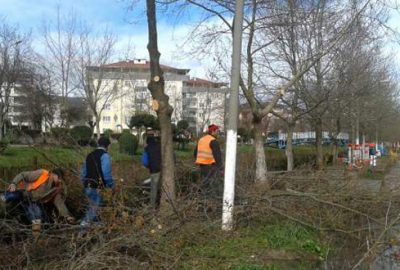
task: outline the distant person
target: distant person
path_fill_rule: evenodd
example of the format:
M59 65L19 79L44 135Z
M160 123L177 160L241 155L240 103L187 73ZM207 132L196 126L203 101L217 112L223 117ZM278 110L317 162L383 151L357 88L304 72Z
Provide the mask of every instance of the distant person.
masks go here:
M151 183L150 200L150 204L152 208L156 208L159 196L160 182L161 160L161 147L160 138L156 132L152 131L147 134L146 146L143 153L142 160L143 165L149 170L150 174Z
M219 144L217 140L219 132L219 127L213 123L212 125L208 126L208 132L204 137L200 138L194 151L194 155L196 159L195 163L199 165L202 179L201 186L201 192L208 198L211 194L211 193L215 192L215 185L219 183L214 183L218 177L218 175L221 171L223 167L222 157Z
M20 202L32 224L32 228L33 234L37 236L40 234L43 215L43 204L52 203L57 208L59 215L65 219L69 223L74 223L75 219L70 213L65 204L65 199L63 189L62 180L64 176L64 171L60 168L56 168L50 171L43 169L32 171L27 171L19 173L12 181L8 188L7 192L1 195L1 201L8 203L9 202Z
M97 212L98 207L100 206L103 200L101 192L104 189L112 189L114 192L115 183L112 174L111 158L107 151L108 147L111 143L109 139L105 137L100 137L98 141L98 147L87 156L86 160L81 169L81 180L84 186L84 193L88 199L89 205L86 214L81 222L81 226L89 226L92 222L96 222L100 221Z

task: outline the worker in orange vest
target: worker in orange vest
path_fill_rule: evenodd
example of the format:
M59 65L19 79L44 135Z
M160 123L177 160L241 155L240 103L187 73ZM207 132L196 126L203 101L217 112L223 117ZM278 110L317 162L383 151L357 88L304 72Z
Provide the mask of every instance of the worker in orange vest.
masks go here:
M218 183L214 183L217 177L219 172L222 172L223 164L222 157L219 144L216 139L219 133L219 128L216 124L211 124L208 128L208 133L199 140L195 149L194 154L196 159L195 163L199 165L202 179L201 187L201 191L207 198L214 192L213 187Z
M69 223L74 223L75 220L70 213L65 204L65 200L63 192L62 184L61 180L65 174L61 168L56 168L50 171L43 169L32 171L27 171L19 173L12 181L6 193L1 195L0 200L7 203L7 202L16 201L21 202L24 209L32 223L32 229L34 236L40 234L42 218L42 213L41 204L52 202L57 209L60 216L64 218Z

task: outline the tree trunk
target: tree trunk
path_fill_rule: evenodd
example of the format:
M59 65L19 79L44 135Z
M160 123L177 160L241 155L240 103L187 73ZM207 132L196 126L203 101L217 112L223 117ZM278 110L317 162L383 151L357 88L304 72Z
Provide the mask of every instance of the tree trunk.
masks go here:
M155 0L147 0L147 16L149 39L148 48L150 59L150 66L151 78L148 87L154 100L154 105L153 109L155 109L159 118L161 133L161 152L162 156L161 173L161 182L162 187L161 194L160 209L164 212L174 209L174 204L176 199L175 188L173 148L172 133L171 118L173 110L169 103L169 98L164 91L164 81L163 72L161 69L159 61L160 55L158 48L156 10Z
M172 133L171 118L171 114L163 114L159 113L158 116L160 120L161 137L161 141L162 149L161 148L162 156L162 170L161 168L162 186L163 190L160 203L162 209L166 209L173 207L176 197L174 173L174 169L173 146Z
M138 130L138 142L140 146L144 146L144 142L142 134L142 127L139 127Z
M265 152L264 147L264 138L262 134L262 123L260 118L259 120L259 117L253 115L254 135L255 159L256 157L256 182L263 183L265 183L269 188L270 184L267 177L267 168Z
M97 116L96 114L95 118L96 124L96 128L97 138L100 138L100 116Z
M315 124L316 142L316 168L317 170L321 170L323 168L324 164L323 157L322 138L322 119L319 118L315 120Z
M4 137L4 127L5 125L4 116L0 116L0 139L1 141Z
M338 146L339 139L338 141L337 135L333 140L332 156L333 159L332 162L333 165L337 165L338 158L339 144Z
M294 124L290 123L288 124L287 137L287 142L285 152L287 159L287 171L292 171L294 167L293 150L293 134Z

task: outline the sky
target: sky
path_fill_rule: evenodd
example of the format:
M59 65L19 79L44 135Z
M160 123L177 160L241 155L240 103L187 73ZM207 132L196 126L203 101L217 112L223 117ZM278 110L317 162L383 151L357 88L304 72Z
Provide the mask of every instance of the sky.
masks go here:
M118 41L117 47L121 52L120 59L125 58L131 59L135 58L148 59L147 44L147 26L145 10L145 0L30 0L0 0L0 18L5 18L7 23L16 25L24 32L31 31L32 33L34 47L39 51L43 49L40 37L41 28L45 21L56 21L57 7L64 11L74 10L77 15L95 28L101 29L106 26L118 35ZM159 50L161 54L161 63L180 68L191 69L190 75L205 78L211 61L207 59L196 59L190 56L183 54L181 46L199 15L193 10L184 16L178 18L170 13L159 12L158 20ZM396 64L400 67L400 51L398 43L392 42L386 46L386 52L395 54ZM400 30L400 15L394 11L389 25ZM129 46L131 49L129 54L124 53ZM136 3L131 5L132 1Z
M107 27L117 34L118 38L117 48L120 52L120 58L127 58L132 59L137 58L144 59L148 59L147 42L147 25L144 0L135 0L135 5L130 4L134 1L124 0L66 0L62 1L52 0L0 0L0 18L5 18L8 24L17 25L21 31L26 32L32 31L33 43L35 49L39 51L43 50L40 34L41 35L43 24L47 21L56 21L58 7L63 11L68 11L73 10L79 18L83 18L86 22L94 28L100 29ZM161 11L158 20L159 48L161 55L161 63L180 68L191 69L190 76L205 77L207 72L207 64L202 61L188 57L183 56L180 47L192 26L191 20L196 14L189 16L183 16L178 20L169 14L165 15ZM130 47L128 56L127 53L128 47Z

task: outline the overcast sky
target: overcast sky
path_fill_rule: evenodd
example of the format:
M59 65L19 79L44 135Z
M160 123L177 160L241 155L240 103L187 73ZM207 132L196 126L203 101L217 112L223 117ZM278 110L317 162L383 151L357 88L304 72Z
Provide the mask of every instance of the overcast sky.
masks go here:
M62 10L67 11L73 9L78 16L85 19L87 23L99 28L107 26L118 35L119 42L118 49L126 49L129 43L133 49L130 58L143 58L148 59L148 53L146 48L147 42L147 27L144 0L133 0L137 3L130 9L127 8L132 0L66 0L62 1L52 0L0 0L0 17L5 18L8 23L18 25L22 31L32 31L34 42L36 49L40 50L40 44L39 39L40 29L46 19L55 21L58 7ZM204 77L208 68L206 59L201 60L183 56L180 48L177 47L182 43L192 25L196 20L196 13L192 11L177 21L172 15L161 12L158 18L159 48L162 55L160 60L165 64L172 65L178 68L188 68L192 70L190 75ZM397 44L392 43L387 49L393 51L397 56L397 62L400 63L400 50ZM396 14L390 21L391 26L400 29L400 15Z

